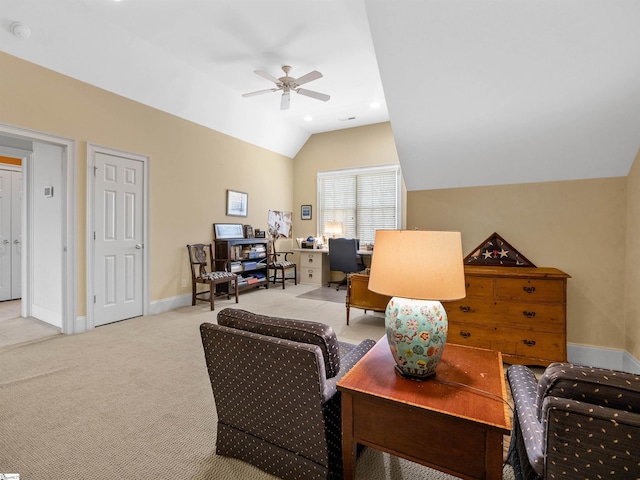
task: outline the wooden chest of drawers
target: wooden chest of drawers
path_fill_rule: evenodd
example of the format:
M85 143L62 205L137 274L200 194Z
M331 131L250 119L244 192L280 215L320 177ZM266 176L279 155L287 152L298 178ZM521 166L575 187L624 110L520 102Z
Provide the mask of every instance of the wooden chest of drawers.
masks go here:
M540 365L545 366L554 361L566 361L566 281L569 275L555 268L531 268L507 267L465 266L466 298L457 301L443 302L449 318L448 342L502 351L505 362L514 363Z

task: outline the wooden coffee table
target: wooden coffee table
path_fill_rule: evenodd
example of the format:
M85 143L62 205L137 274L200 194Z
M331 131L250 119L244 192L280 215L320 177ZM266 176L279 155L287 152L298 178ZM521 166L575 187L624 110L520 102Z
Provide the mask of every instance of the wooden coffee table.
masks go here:
M462 478L475 479L502 479L503 451L503 435L510 434L511 423L508 405L495 396L506 399L506 393L501 352L451 344L447 344L434 378L424 381L419 381L403 378L396 373L386 337L383 337L336 385L342 396L342 420L344 480L354 479L357 444L362 444ZM491 393L484 393L473 389L478 389ZM469 388L458 384L464 384L474 388Z

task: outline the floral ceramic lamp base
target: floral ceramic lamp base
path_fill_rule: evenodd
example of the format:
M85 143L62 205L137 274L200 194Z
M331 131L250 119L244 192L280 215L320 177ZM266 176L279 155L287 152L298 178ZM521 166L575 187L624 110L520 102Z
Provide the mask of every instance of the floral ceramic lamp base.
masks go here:
M435 375L437 366L442 356L447 337L448 323L446 312L442 304L438 301L408 299L400 297L393 297L389 302L386 309L385 318L386 332L390 349L396 363L396 369L400 375L413 379L424 380Z

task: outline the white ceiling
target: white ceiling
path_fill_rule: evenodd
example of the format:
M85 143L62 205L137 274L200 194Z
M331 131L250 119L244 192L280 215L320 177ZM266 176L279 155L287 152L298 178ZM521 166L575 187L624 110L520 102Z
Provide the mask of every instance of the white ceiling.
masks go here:
M626 175L640 145L640 0L250 0L0 0L0 50L287 156L294 157L311 134L390 120L408 190ZM279 92L242 99L240 94L272 87L267 80L251 72L260 68L279 78L282 64L291 65L293 78L318 69L325 76L304 86L332 96L327 103L292 93L290 110L281 112ZM9 32L14 21L25 22L31 29L30 39L19 39Z

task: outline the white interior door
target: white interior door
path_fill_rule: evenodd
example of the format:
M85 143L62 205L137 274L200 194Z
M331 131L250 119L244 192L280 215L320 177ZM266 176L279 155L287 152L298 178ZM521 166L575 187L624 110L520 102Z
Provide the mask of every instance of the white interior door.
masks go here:
M12 249L11 256L11 299L17 299L22 298L22 264L22 254L23 246L21 224L22 226L22 199L23 195L22 176L22 171L11 172L12 183L11 222L11 245Z
M12 201L11 190L12 186L11 179L11 171L0 170L0 301L11 299L11 268L12 264L11 259L12 244L11 241L11 205Z
M22 192L22 175L20 171L0 170L0 301L18 299L22 297L21 280L21 261L22 247L21 224Z
M94 173L95 177L94 200L94 326L143 315L143 226L144 166L142 161L126 157L96 152Z

